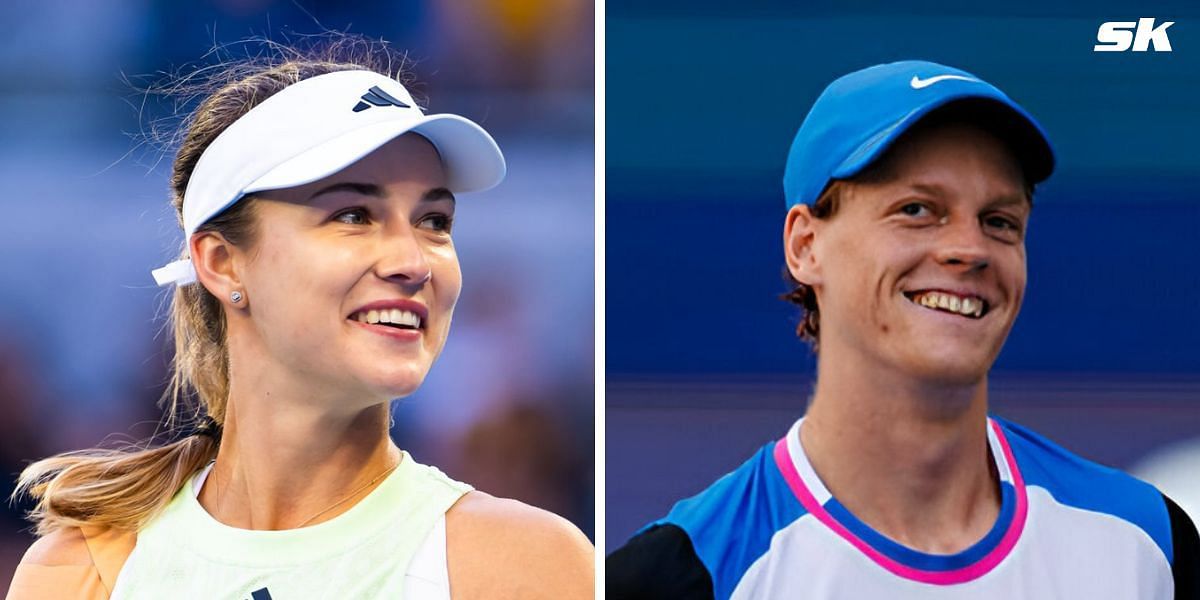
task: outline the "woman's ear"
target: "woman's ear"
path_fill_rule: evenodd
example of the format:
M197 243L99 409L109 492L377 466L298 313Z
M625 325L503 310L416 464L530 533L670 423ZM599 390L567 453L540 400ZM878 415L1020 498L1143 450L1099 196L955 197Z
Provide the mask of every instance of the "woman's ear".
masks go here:
M818 227L818 220L812 213L810 205L798 204L790 208L786 216L784 232L784 246L787 268L793 278L798 282L811 286L820 285L822 281L819 262L814 251L814 243Z
M198 282L228 308L242 308L248 305L246 294L240 275L237 249L219 233L210 231L196 233L189 242L189 251Z

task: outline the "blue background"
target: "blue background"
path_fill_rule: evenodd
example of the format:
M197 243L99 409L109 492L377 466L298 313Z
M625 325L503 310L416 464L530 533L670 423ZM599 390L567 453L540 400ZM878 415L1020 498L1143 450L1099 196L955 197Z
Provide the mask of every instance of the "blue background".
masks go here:
M1198 333L1200 186L1200 8L1191 3L1092 3L1086 8L996 4L862 2L848 9L829 3L756 2L742 5L703 0L688 2L610 2L607 23L606 323L609 551L639 526L747 458L759 443L781 434L803 411L815 363L807 346L793 335L798 311L777 297L788 289L782 276L782 167L792 136L823 86L844 73L881 62L920 57L962 68L999 86L1040 120L1056 149L1059 168L1037 191L1028 237L1029 283L1023 310L993 372L993 409L1052 436L1088 457L1126 468L1161 446L1200 433L1200 353L1195 350ZM1098 26L1105 21L1135 21L1141 16L1176 22L1167 30L1174 52L1093 53Z

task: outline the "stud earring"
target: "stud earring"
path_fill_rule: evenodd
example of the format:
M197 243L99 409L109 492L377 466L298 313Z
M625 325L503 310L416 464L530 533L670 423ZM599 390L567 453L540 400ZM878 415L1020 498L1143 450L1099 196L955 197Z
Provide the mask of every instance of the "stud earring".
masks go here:
M230 296L230 298L233 303L237 303L241 301L243 297L242 293L239 291L233 291Z

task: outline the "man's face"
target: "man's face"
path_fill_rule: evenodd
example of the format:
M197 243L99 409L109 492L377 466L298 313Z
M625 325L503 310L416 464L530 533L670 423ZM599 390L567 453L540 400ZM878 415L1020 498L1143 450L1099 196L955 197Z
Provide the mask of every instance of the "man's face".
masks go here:
M1024 236L1030 208L1020 168L1000 142L985 132L961 124L927 129L901 140L885 182L848 184L837 213L827 220L812 220L808 267L797 279L813 286L820 306L820 358L848 369L886 369L926 381L953 384L981 382L996 358L1021 306L1026 279Z

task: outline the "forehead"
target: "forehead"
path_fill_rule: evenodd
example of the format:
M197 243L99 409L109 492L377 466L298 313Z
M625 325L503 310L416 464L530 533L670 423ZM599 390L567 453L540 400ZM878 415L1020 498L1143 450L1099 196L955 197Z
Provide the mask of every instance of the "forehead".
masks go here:
M337 203L347 199L348 194L381 200L420 204L424 200L455 200L453 195L447 188L447 177L437 150L429 140L417 134L406 134L390 141L353 164L327 177L298 186L255 193L256 198L267 201L262 207L269 211L276 207L312 208L333 202Z
M439 153L436 148L427 138L415 133L407 133L389 141L361 159L338 172L313 184L317 184L348 180L362 180L381 185L408 181L417 182L432 182L440 186L445 184L446 176Z
M1028 199L1029 191L1023 171L1012 147L985 129L967 123L940 123L916 127L896 141L878 161L850 181L855 183L878 184L912 184L921 182L963 185L970 184L987 186L989 194L1002 194L1019 193Z
M266 191L255 195L260 197L302 203L321 191L341 183L348 183L364 188L369 187L379 191L373 195L386 196L396 193L405 195L414 194L419 195L433 189L446 188L447 176L436 148L429 140L417 134L410 133L395 138L354 163L327 177L295 187ZM341 190L354 190L354 186L339 186Z

